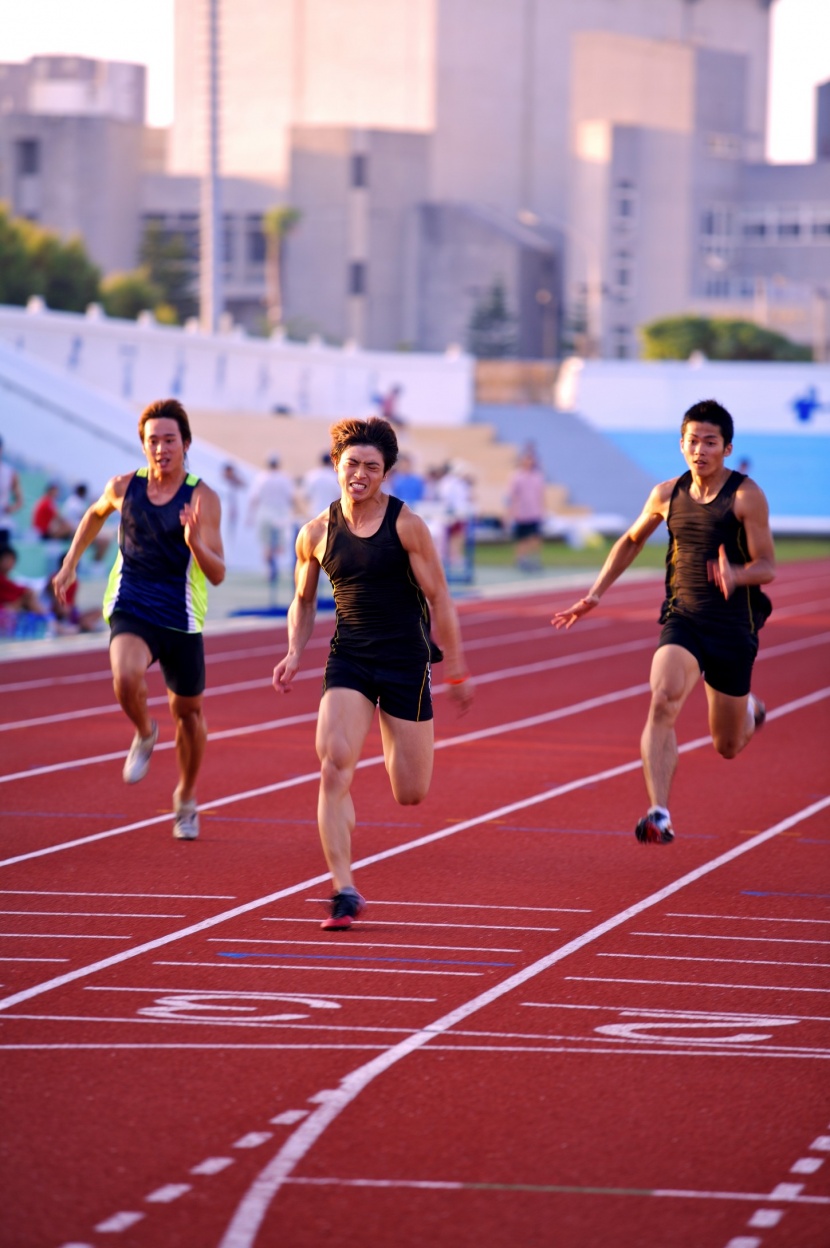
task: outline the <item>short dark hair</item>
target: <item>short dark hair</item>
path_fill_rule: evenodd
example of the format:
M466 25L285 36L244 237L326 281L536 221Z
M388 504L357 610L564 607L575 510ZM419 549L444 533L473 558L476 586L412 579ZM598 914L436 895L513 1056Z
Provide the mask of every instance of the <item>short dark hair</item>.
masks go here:
M683 436L687 425L693 421L709 423L718 427L722 432L725 446L731 446L734 436L734 422L728 411L714 399L707 399L694 404L685 412L681 426L681 437Z
M349 419L341 421L331 427L331 459L336 467L343 453L349 446L360 445L368 445L376 447L383 456L385 474L393 467L398 457L398 444L396 435L392 426L388 421L378 417L373 417L366 419Z
M177 423L186 449L191 445L192 439L188 415L180 402L173 398L154 400L141 413L138 424L138 429L140 440L143 447L145 427L148 421L154 419L171 419Z

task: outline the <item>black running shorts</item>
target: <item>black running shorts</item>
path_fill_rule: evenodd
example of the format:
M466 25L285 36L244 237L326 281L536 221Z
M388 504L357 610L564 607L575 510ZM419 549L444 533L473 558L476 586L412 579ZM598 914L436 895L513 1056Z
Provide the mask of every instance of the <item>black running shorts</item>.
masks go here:
M689 651L696 659L706 683L713 689L729 696L742 697L750 693L752 668L758 651L759 642L757 634L736 630L724 635L699 628L689 617L672 613L662 628L658 646L677 645Z
M110 618L110 642L116 635L127 634L140 637L147 645L151 654L151 663L158 660L168 690L180 697L197 697L204 692L206 680L203 633L190 633L158 626L126 612L115 610Z
M347 688L356 690L391 717L414 722L428 721L433 718L430 683L430 667L429 663L401 668L380 667L353 656L330 653L327 660L323 683L323 693L335 688Z

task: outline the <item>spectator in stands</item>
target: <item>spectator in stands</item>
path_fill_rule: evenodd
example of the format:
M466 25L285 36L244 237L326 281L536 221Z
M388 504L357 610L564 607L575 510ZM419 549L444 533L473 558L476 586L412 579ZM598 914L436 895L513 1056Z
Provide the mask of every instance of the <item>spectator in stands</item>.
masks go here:
M57 502L60 490L59 482L51 481L47 485L43 494L34 506L31 519L33 527L37 532L42 541L51 541L66 538L71 539L74 533L74 526L61 514Z
M23 504L23 497L18 475L14 468L3 458L3 441L0 437L0 545L7 546L10 541L14 527L11 517L15 512L19 511Z
M231 545L235 542L239 518L239 499L242 492L247 487L247 480L240 472L232 461L228 461L223 464L221 472L222 494L224 500L223 513L227 526L228 535Z
M474 479L469 468L459 460L446 464L437 486L437 496L443 506L445 514L447 561L449 569L459 570L466 563L468 529L473 520L474 510L472 489Z
M379 399L379 415L395 427L400 428L404 426L405 422L398 409L398 405L403 389L400 384L393 384Z
M61 514L63 518L70 526L73 535L89 506L88 487L86 483L78 483L70 495L61 506ZM96 562L102 560L111 542L111 538L109 534L102 532L91 542Z
M268 458L266 469L258 473L254 479L249 500L248 523L256 523L264 559L268 572L269 583L275 584L280 576L279 558L283 551L289 552L293 537L294 485L290 476L282 470L280 457L275 453Z
M17 552L9 545L5 543L0 546L0 610L11 611L25 611L44 616L45 612L34 589L14 581L11 576L17 561Z
M394 470L388 492L413 508L423 501L425 494L425 484L423 476L415 471L411 457L403 452L399 458Z
M302 477L301 490L306 503L305 514L307 519L312 519L328 509L330 503L339 499L341 494L340 484L329 453L325 452L321 455L318 467L310 470Z
M523 571L537 571L541 569L542 526L544 518L545 479L532 447L528 447L520 456L517 467L510 480L507 495L507 510L514 540L516 566Z

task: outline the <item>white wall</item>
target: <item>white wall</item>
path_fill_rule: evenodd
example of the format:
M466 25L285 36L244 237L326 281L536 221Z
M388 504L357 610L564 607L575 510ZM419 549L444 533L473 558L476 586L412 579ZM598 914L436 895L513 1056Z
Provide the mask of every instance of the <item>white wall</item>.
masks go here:
M388 353L247 338L239 331L213 336L184 329L109 319L101 315L46 312L33 300L32 310L0 306L0 341L46 362L70 378L85 382L139 410L158 397L177 397L184 405L214 410L268 412L283 405L296 416L309 415L334 419L367 415L372 409L374 396L396 383L404 388L400 408L410 424L457 425L467 422L473 403L473 360L462 354Z
M805 437L830 437L830 365L803 363L702 362L586 361L573 359L562 364L554 397L558 407L577 412L599 431L678 431L684 411L701 399L714 398L729 410L740 433L799 434ZM809 394L812 388L820 405L809 420L800 420L793 403Z

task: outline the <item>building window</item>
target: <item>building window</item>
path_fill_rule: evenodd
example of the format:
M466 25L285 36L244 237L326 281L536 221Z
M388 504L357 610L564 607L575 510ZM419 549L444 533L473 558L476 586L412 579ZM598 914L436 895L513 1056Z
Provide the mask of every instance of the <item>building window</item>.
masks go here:
M613 199L613 223L615 228L619 230L630 230L634 228L637 212L637 199L633 186L627 181L622 181L615 185Z
M707 146L709 154L716 159L735 160L742 160L743 150L743 144L740 135L721 133L712 133L707 138Z
M634 270L632 257L626 252L619 252L614 257L611 272L611 279L612 293L617 300L625 301L632 298L634 282Z
M368 156L363 153L356 153L351 156L350 184L352 188L364 188L368 186Z
M758 213L745 216L742 226L742 235L745 242L750 243L765 243L771 231L769 223L765 213Z
M631 329L627 326L618 325L614 327L612 331L613 343L612 347L615 358L622 359L632 358L632 336Z
M37 175L40 171L40 142L35 139L23 139L16 142L17 164L17 172L19 176L28 176Z
M819 210L815 212L812 226L813 241L818 242L826 243L830 242L830 210Z
M367 290L367 267L364 261L350 262L348 276L348 292L350 296L362 296L366 294Z
M233 264L235 256L235 247L234 218L230 215L223 215L223 237L222 246L224 263L229 266Z
M246 261L252 265L261 265L265 263L266 255L266 242L261 215L248 215L246 223Z

